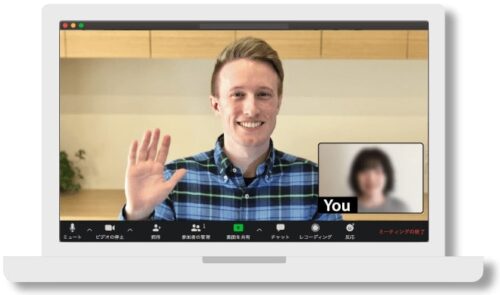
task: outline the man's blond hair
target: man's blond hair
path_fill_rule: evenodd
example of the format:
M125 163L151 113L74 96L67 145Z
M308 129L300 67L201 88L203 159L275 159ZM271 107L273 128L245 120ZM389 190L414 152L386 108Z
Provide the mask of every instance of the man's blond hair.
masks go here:
M227 63L239 59L244 58L252 60L264 62L272 66L279 78L278 85L278 95L281 96L283 89L284 72L283 69L282 64L277 52L265 41L261 39L253 37L245 37L236 40L224 48L217 58L212 75L211 82L211 94L216 97L219 97L218 84L218 75L223 66Z

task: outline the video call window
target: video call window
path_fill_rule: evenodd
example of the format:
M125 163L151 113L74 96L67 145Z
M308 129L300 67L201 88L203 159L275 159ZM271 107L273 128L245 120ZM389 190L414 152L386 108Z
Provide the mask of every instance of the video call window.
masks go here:
M427 22L403 23L386 28L376 23L367 24L365 29L337 23L322 29L299 28L287 30L223 29L210 30L173 28L168 22L154 24L68 21L60 24L60 216L62 232L76 228L79 221L101 223L106 232L118 231L134 221L147 221L165 236L170 234L161 223L174 221L191 229L209 230L212 221L228 225L220 230L235 233L235 222L242 222L243 229L252 227L244 222L275 222L269 227L279 232L276 222L306 222L303 227L310 231L312 222L342 225L354 221L373 225L383 221L400 222L428 222L428 93ZM320 212L317 205L326 197L356 198L357 212Z

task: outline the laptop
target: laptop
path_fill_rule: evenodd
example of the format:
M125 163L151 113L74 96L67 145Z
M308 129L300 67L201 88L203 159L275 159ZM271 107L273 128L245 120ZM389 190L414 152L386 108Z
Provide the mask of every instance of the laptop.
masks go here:
M448 257L445 252L445 9L435 5L50 5L43 8L43 126L42 257L4 257L4 275L13 282L472 282L480 279L483 272L483 257Z

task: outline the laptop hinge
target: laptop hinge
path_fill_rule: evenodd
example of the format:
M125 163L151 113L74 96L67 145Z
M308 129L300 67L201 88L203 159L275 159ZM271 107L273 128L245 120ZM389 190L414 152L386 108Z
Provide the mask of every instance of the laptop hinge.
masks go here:
M286 263L286 256L205 256L201 258L203 263Z

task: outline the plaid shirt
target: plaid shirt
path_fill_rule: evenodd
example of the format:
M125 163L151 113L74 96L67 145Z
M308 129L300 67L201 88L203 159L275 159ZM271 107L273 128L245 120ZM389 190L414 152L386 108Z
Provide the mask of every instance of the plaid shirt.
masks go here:
M217 139L215 149L189 157L173 161L165 165L164 178L169 179L178 168L187 168L187 173L178 183L166 199L157 206L149 218L153 220L224 220L257 221L273 220L277 221L300 220L342 220L341 214L323 214L317 213L318 190L318 165L303 158L296 157L274 149L272 139L270 143L270 152L266 160L256 168L256 178L246 186L241 170L232 164L223 150L223 134ZM119 219L125 220L124 206Z

